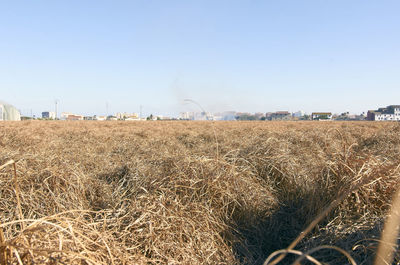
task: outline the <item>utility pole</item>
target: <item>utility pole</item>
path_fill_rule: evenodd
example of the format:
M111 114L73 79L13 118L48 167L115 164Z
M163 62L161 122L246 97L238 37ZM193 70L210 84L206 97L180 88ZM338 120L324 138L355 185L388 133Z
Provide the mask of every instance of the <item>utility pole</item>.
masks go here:
M57 99L55 99L54 103L55 101L55 118L57 121L58 113L58 104L59 100Z
M106 103L106 118L109 116L108 113L109 106L107 101Z
M140 106L140 114L139 119L143 118L142 117L142 110L143 106L141 104Z

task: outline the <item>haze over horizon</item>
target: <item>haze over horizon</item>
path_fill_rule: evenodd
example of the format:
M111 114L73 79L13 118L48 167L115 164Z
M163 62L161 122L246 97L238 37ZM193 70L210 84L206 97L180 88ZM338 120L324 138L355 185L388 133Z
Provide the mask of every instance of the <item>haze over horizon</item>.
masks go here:
M316 1L206 1L25 1L0 3L0 99L12 104L22 111L38 115L43 111L54 109L54 99L60 99L59 112L68 111L86 115L105 114L116 112L139 112L142 104L144 115L153 114L177 115L183 111L199 111L196 105L183 103L186 98L196 100L209 112L234 110L245 112L262 112L282 110L295 111L322 111L358 113L392 104L400 104L400 1L369 1Z

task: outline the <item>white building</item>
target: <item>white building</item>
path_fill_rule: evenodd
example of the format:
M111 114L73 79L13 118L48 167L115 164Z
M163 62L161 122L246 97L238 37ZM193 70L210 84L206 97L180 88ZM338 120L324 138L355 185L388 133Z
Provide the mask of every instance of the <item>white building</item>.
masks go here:
M19 111L13 106L4 102L1 102L0 100L0 121L19 121L21 120L21 116Z
M187 120L194 120L194 112L181 112L180 115L180 119Z
M139 114L137 113L129 113L123 112L125 113L116 113L116 116L118 120L139 120L140 118L139 119Z
M82 115L75 114L66 112L62 112L64 113L61 113L61 119L64 120L84 120L84 116Z
M390 105L385 108L380 108L377 110L372 110L368 111L367 118L367 120L382 121L400 121L400 105Z
M94 115L93 118L93 120L104 121L108 118L105 116L100 116Z
M311 116L312 120L332 120L332 113L330 112L313 112Z
M299 111L292 113L293 117L298 118L303 117L305 114L305 112L300 110L301 111Z
M42 112L42 118L45 119L55 119L56 117L56 116L55 112L45 111L46 112Z

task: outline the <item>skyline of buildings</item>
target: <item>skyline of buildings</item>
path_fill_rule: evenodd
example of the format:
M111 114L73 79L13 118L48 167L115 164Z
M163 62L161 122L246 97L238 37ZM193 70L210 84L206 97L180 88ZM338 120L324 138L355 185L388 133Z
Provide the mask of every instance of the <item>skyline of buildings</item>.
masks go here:
M309 114L303 111L291 112L287 111L265 112L267 113L258 112L254 113L246 112L226 111L224 112L218 112L214 113L208 112L181 112L179 116L173 117L152 114L146 117L142 117L137 113L130 113L124 112L106 116L107 115L91 115L87 116L68 112L62 112L60 116L60 120L95 120L99 121L110 120L140 121L147 120L182 120L205 121L221 121L244 120L265 120L269 121L300 120L364 120L368 118L364 111L362 114L350 114L348 111L340 114L334 114L330 112L313 112ZM42 112L42 117L39 119L54 119L54 112L47 112Z
M34 115L28 116L20 115L22 119L53 119L68 120L125 120L129 121L146 120L208 120L212 121L217 120L309 120L307 119L316 120L324 119L322 120L365 120L388 121L400 121L400 105L390 105L386 107L382 107L375 110L368 110L367 113L363 112L360 114L351 114L348 112L344 112L340 114L335 114L331 112L313 112L310 114L301 110L294 112L285 111L267 112L258 112L254 113L230 111L219 112L191 111L182 112L177 116L153 115L153 114L143 117L139 113L118 112L113 115L84 115L68 112L62 112L58 118L57 113L57 102L55 103L56 111L43 111L40 118ZM5 112L5 105L21 114L15 107L4 102L1 107L1 120L8 120L3 117Z
M367 119L369 120L382 121L400 121L400 105L390 105L384 108L380 108L377 110L369 110L367 114Z

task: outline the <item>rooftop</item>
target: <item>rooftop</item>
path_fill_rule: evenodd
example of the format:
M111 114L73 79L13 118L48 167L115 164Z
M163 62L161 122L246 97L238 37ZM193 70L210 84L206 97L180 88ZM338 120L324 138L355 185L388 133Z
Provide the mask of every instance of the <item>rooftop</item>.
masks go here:
M313 112L312 115L332 115L332 113L330 112Z

